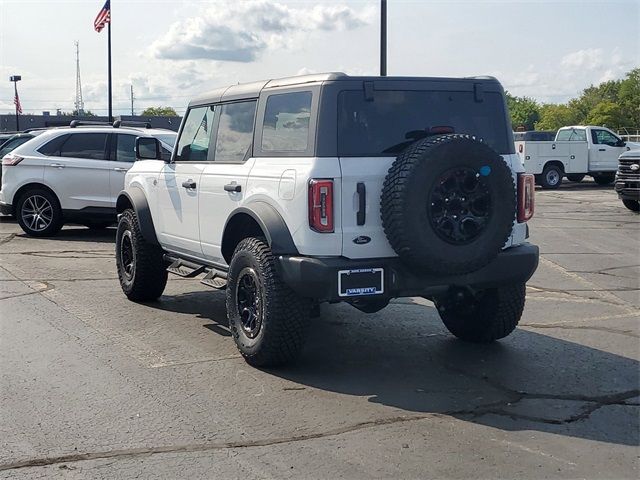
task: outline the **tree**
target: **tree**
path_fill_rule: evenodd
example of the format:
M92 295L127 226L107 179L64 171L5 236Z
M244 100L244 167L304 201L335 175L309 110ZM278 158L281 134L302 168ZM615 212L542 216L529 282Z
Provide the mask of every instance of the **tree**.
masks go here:
M623 126L640 128L640 68L636 68L629 72L626 77L621 83L618 92L618 100L624 116L629 123L630 124Z
M149 107L142 112L142 116L178 116L175 110L171 107Z
M545 104L540 109L540 120L536 123L535 128L538 130L556 130L562 127L570 125L575 125L580 123L579 118L581 115L579 111L569 105L557 104Z
M514 129L523 128L526 130L532 130L535 128L535 124L540 118L539 105L534 99L527 97L520 97L514 96L506 92L508 106L511 117L512 125Z
M629 121L625 118L621 107L619 104L609 101L602 101L592 108L587 116L586 123L592 125L606 126L613 129L617 129L629 124Z

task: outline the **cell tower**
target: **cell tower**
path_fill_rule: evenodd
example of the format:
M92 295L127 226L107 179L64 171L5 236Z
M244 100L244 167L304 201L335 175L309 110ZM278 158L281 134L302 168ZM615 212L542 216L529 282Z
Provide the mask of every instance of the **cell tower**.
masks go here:
M79 40L74 42L76 49L76 72L77 70L76 79L76 89L74 106L78 116L84 115L84 104L82 96L82 91L80 71L79 52Z

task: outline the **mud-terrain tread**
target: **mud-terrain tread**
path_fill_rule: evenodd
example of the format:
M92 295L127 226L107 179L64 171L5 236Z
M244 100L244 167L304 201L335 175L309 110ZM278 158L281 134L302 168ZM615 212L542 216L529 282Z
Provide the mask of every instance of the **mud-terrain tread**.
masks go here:
M146 241L142 235L136 213L131 209L126 209L122 214L118 226L116 241L116 264L121 288L129 300L136 301L148 301L155 300L161 296L166 286L168 275L163 257L163 252L162 248ZM121 268L119 251L121 234L124 222L128 222L131 229L136 258L134 281L128 286Z
M381 217L384 231L393 249L406 264L413 267L425 263L417 258L419 252L412 251L408 241L415 226L405 220L406 205L403 200L403 193L407 188L413 172L421 164L421 158L425 151L438 145L461 139L477 141L484 144L482 140L471 135L461 134L447 134L433 137L416 142L411 145L398 156L390 168L383 183L381 198ZM473 262L467 262L465 272L459 272L458 264L442 257L430 259L429 265L420 265L432 271L442 273L463 273L476 270L488 264L498 254L497 250L490 258L481 255ZM498 227L504 229L505 233L503 245L506 243L511 234L514 218L509 218L504 220L506 225ZM509 170L505 163L504 168Z
M490 295L484 298L484 303L472 314L465 314L445 305L444 310L442 303L436 302L441 319L448 330L454 335L464 341L476 343L489 343L507 336L517 327L524 308L526 295L526 284L504 286L493 290Z
M236 248L230 264L226 303L229 320L229 326L239 351L249 364L259 367L270 367L283 365L296 359L304 346L309 319L310 304L307 300L300 297L283 282L277 271L275 258L266 240L260 237L250 237L241 241ZM235 280L232 275L234 261L239 252L249 252L259 266L256 272L262 284L264 291L264 314L263 321L266 327L264 334L261 338L259 350L251 354L242 350L240 334L232 318L235 305Z

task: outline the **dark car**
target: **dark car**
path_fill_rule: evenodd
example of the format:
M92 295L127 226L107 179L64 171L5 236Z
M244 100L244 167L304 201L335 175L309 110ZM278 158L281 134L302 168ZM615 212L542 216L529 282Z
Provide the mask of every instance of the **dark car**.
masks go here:
M524 132L514 132L514 141L555 141L556 131L526 131Z
M633 150L623 153L619 158L618 169L616 174L615 183L615 190L625 206L630 210L636 212L640 211L640 150Z

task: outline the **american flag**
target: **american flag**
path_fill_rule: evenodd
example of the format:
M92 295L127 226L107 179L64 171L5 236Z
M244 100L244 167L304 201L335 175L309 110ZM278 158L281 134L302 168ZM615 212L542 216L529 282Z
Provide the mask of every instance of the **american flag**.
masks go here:
M14 99L14 105L15 103L17 113L22 114L22 109L18 94L16 91Z
M106 2L94 21L94 28L97 32L101 32L105 25L111 21L110 12L110 0L106 0Z

